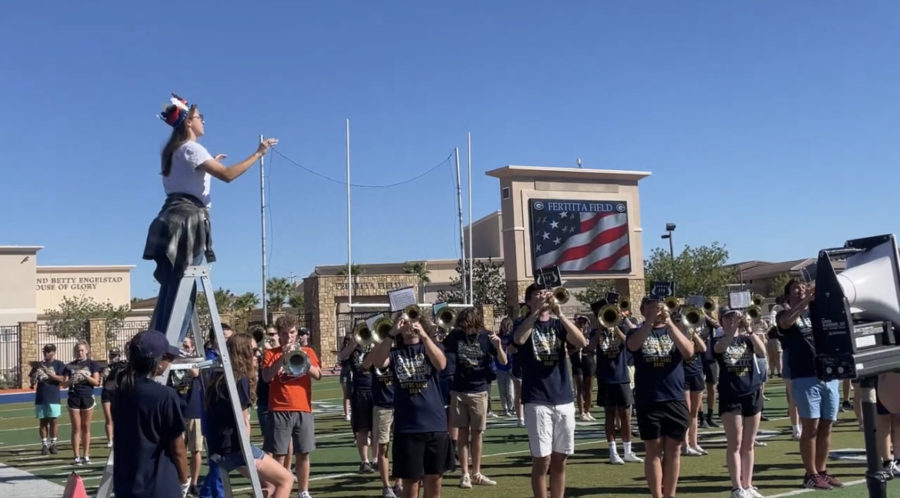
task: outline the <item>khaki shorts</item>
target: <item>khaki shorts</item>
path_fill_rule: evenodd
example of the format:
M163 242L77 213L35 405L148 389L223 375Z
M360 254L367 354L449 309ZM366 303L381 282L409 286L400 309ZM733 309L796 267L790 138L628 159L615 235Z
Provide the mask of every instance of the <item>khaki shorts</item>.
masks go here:
M373 410L373 441L379 444L389 444L391 439L394 409L390 408L375 406Z
M463 393L451 392L450 401L450 427L466 428L483 431L486 429L486 417L488 402L488 392Z
M185 436L188 453L201 452L203 449L203 437L201 427L201 419L197 418L187 419L187 422L185 432Z

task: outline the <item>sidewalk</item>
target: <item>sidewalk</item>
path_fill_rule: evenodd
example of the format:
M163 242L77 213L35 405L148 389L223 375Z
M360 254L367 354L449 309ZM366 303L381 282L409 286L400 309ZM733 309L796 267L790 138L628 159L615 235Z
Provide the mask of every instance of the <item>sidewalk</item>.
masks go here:
M39 498L58 497L63 495L64 487L33 475L27 472L0 463L0 496L22 498Z

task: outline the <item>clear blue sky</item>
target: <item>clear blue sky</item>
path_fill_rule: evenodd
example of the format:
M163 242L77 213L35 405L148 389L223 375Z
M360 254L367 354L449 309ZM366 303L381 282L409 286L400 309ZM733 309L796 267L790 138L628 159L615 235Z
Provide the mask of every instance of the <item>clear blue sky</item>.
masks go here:
M341 179L344 174L344 118L351 117L353 180L360 183L388 183L408 178L440 162L472 132L475 219L499 208L498 183L483 172L508 164L573 166L579 156L587 167L652 171L641 188L645 252L661 245L665 222L676 222L675 246L724 243L733 261L803 258L854 237L894 232L900 117L900 2L842 2L817 0L782 2L411 2L10 2L0 18L0 86L5 100L0 142L3 151L0 244L40 244L39 265L134 264L133 295L154 296L153 264L140 259L147 227L163 200L159 174L159 151L169 131L155 116L172 90L199 104L207 119L204 143L212 153L227 153L231 161L249 156L260 133L281 138L280 150L313 170ZM354 261L363 263L458 257L454 187L448 166L403 189L354 190ZM270 275L304 277L317 265L346 262L345 190L294 167L276 155L270 163ZM259 180L257 167L230 185L214 181L215 286L259 292Z

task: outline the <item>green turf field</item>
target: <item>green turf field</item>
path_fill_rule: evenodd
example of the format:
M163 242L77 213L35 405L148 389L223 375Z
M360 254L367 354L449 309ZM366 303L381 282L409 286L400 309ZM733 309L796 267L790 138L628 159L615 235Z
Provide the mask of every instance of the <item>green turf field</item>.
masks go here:
M314 401L316 405L316 428L318 449L312 454L312 473L311 492L316 498L327 497L381 496L378 474L356 475L358 462L348 424L341 416L340 386L333 376L314 384ZM567 497L622 497L647 496L641 464L607 465L607 446L603 438L601 413L595 408L593 413L599 422L578 422L576 454L568 460ZM498 487L477 487L471 490L457 489L459 472L446 475L444 481L444 495L449 497L480 496L530 497L530 461L525 430L517 427L514 420L492 419L485 434L483 472L498 481ZM67 414L60 418L60 454L41 457L32 404L8 404L0 406L0 461L63 485L73 467ZM777 378L768 387L767 415L773 420L762 424L762 437L769 445L757 449L755 483L765 496L792 496L799 491L802 474L797 443L790 440L782 382ZM702 433L701 445L711 453L703 457L683 457L678 497L728 497L730 485L724 462L724 437L720 430L707 430ZM102 412L97 409L92 428L92 465L77 469L83 475L89 493L95 492L107 457ZM862 436L851 413L842 413L833 437L833 449L863 448ZM863 479L864 463L858 460L832 460L829 464L830 471L848 484ZM833 498L863 497L867 494L862 482L827 494ZM248 496L248 481L236 476L233 481L238 496ZM900 482L890 482L889 496L900 495ZM257 429L253 438L259 445L260 437ZM638 453L642 455L642 445L635 443Z

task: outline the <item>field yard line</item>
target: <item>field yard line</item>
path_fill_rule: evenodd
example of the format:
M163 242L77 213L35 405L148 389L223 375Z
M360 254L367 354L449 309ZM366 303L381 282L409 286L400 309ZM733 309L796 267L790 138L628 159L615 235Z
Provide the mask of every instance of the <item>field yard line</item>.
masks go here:
M359 474L355 472L351 472L349 473L344 473L313 477L308 480L313 481L333 479L357 475ZM232 489L233 493L237 492L241 492L248 491L252 489L249 485L248 487L244 487Z
M0 445L0 450L6 450L32 447L35 446L41 446L42 442L38 442L34 443L29 443L17 445L9 446L4 446ZM96 436L91 438L92 441L95 440L105 439L105 436Z
M773 495L765 495L769 498L778 498L798 495L810 492L814 492L817 490L811 489L800 489L792 491ZM852 481L844 483L844 487L852 486L862 484L866 482L864 478L860 480Z

